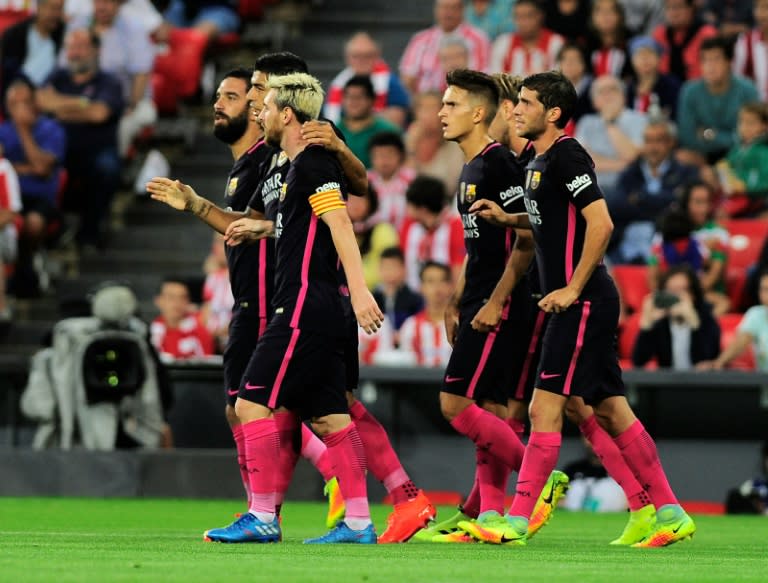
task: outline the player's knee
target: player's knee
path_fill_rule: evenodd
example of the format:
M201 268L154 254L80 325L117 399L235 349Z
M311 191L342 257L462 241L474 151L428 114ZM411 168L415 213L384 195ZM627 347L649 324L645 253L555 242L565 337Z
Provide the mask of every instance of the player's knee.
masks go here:
M569 399L565 407L565 415L573 424L579 425L589 417L592 413L591 409L587 406L575 399Z
M241 423L236 413L234 406L227 404L225 407L225 417L230 426L233 427Z
M529 415L532 431L543 432L559 432L562 428L562 419L563 415L561 409L554 409L549 406L538 404L534 402L530 405Z
M237 418L240 423L243 424L260 419L269 417L270 413L269 409L261 405L242 399L238 398L235 404L234 410Z
M455 395L444 393L440 393L440 406L442 415L449 423L464 410L472 402L466 399L461 399ZM467 400L467 403L462 402Z

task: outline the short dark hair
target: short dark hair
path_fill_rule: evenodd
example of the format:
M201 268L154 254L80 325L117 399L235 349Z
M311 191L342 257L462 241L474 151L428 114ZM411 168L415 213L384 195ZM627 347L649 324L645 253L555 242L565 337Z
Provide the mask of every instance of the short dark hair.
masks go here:
M557 64L562 60L566 52L571 51L576 51L580 56L585 66L588 67L588 59L583 47L577 43L571 42L567 42L561 46L557 53L556 60Z
M259 71L268 75L286 75L294 73L308 73L308 67L306 61L297 55L287 51L268 53L257 58L254 65L254 71Z
M368 147L369 153L373 148L380 147L393 147L397 149L401 156L405 157L405 146L402 138L398 133L389 131L381 132L376 134L369 140Z
M702 41L699 50L699 57L705 50L720 50L727 61L731 62L734 57L734 39L731 37L723 35L713 36Z
M525 5L531 5L540 12L544 14L544 8L539 0L517 0L514 6Z
M523 87L529 90L537 92L538 99L547 110L557 107L561 110L561 114L555 125L560 129L564 128L573 116L578 99L576 91L572 83L560 71L550 71L531 75L523 79Z
M419 274L420 281L424 282L423 281L425 272L431 268L435 268L443 271L444 276L446 281L450 281L452 276L451 270L446 264L432 260L428 260L423 263L420 269Z
M689 286L689 290L692 297L694 306L700 309L703 305L705 300L702 286L698 276L694 271L686 262L682 264L676 265L669 268L661 277L659 281L659 289L663 290L667 284L668 280L674 276L682 274L687 278Z
M158 292L162 292L163 287L167 284L177 284L182 285L186 288L189 293L191 293L191 288L190 284L189 279L178 275L173 274L171 275L164 276L160 284Z
M688 207L692 194L695 189L702 188L706 189L710 197L710 202L714 198L715 192L711 185L701 180L695 180L685 185L680 201L680 208L684 213L688 214ZM714 207L711 211L714 212Z
M435 214L439 214L445 206L446 201L445 188L443 184L439 179L425 175L418 175L411 183L406 190L406 202L418 208L425 208L429 211Z
M399 261L404 264L405 260L403 251L398 246L393 246L384 249L380 255L380 260L387 259L394 259Z
M681 240L689 237L694 230L694 226L687 212L687 209L674 207L666 213L660 218L658 228L663 240L666 243Z
M230 70L223 75L221 79L234 78L240 79L245 81L246 85L250 86L251 76L252 78L252 72L243 67L239 67Z
M485 102L486 114L484 122L489 125L493 120L496 114L499 100L499 89L494 78L487 74L478 71L467 69L457 69L446 74L446 82L448 86L454 86L463 89L473 96L478 97Z
M375 90L369 75L355 75L348 80L344 86L344 93L351 87L358 87L362 88L369 99L374 100L375 98Z

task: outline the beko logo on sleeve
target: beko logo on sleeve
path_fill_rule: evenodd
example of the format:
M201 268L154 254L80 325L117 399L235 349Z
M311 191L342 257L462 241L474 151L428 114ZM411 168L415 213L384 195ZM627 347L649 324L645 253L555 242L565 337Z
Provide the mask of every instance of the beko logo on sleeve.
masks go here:
M582 175L575 177L571 182L566 184L568 191L572 193L575 198L579 193L592 184L592 178L587 174L582 174Z

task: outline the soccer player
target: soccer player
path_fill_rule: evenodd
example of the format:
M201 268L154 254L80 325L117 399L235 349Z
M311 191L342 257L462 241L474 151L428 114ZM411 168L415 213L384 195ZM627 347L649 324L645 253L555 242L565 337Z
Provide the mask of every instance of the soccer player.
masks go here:
M693 536L696 525L679 504L666 478L654 442L632 411L626 399L616 352L615 334L619 311L618 291L601 262L613 228L603 196L597 185L592 162L580 144L562 132L573 112L577 98L573 85L559 72L530 75L524 81L514 115L518 135L532 140L537 157L526 168L525 203L527 214L507 214L494 201L478 200L469 211L502 226L533 229L543 297L538 306L549 314L530 410L532 430L520 472L515 499L504 520L486 528L482 540L498 544L525 544L529 519L538 493L554 467L560 449L563 412L569 396L578 396L594 407L597 421L613 439L634 476L644 487L657 510L654 530L634 547L661 547Z
M276 240L276 268L272 318L247 367L235 408L246 438L246 461L252 493L250 510L228 527L205 533L213 540L250 540L256 542L276 542L281 536L275 505L275 467L279 462L279 438L274 412L286 410L310 419L314 429L322 435L336 471L346 508L346 518L324 536L306 541L310 543L377 543L369 512L365 479L365 453L354 422L350 419L345 393L344 334L344 308L339 291L338 262L344 267L353 309L359 325L368 333L375 333L384 317L365 284L361 259L344 201L345 184L342 171L335 157L323 147L307 146L302 137L302 122L318 118L324 94L317 79L302 73L270 77L260 117L268 144L281 148L292 163L280 192L274 229Z

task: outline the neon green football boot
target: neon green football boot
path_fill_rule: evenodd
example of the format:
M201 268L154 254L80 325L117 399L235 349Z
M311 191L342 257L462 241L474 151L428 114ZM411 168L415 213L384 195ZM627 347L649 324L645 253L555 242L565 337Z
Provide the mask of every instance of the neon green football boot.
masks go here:
M650 535L654 531L656 516L656 511L654 505L650 504L630 513L629 519L620 537L610 542L609 545L622 545L627 546L632 545L641 541Z
M465 520L471 520L471 517L465 514L461 506L459 506L456 513L449 518L441 522L432 524L426 528L419 530L412 539L424 542L433 542L434 537L438 535L444 535L451 534L459 530L458 526L458 522Z
M474 521L460 521L459 527L480 542L502 545L526 545L528 522L524 517L514 517L507 515L502 516L497 511L488 511L483 513Z
M550 475L541 492L529 520L527 538L530 539L551 519L552 515L560 500L565 494L569 486L569 477L563 472L554 470Z
M694 522L681 506L676 504L667 504L658 509L656 513L656 524L654 530L643 540L632 545L634 548L650 548L667 546L686 539L691 539L696 531L696 527Z
M333 530L343 518L345 514L345 504L338 483L337 478L333 476L325 485L324 490L324 494L328 499L328 511L326 519L326 527Z

